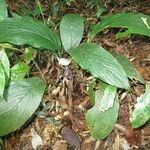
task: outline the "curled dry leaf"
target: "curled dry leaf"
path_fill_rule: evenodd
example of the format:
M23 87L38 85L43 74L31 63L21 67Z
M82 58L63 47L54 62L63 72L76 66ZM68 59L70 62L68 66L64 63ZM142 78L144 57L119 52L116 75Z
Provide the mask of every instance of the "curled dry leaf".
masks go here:
M72 146L74 146L79 149L80 148L81 140L79 137L79 136L74 130L69 128L69 127L66 126L62 128L61 133L64 139Z

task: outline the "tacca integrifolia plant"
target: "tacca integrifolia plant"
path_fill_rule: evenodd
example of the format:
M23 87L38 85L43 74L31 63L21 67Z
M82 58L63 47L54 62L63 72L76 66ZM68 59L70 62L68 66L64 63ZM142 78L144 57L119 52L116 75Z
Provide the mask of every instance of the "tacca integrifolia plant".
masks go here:
M21 16L17 17L7 18L7 13L5 8L4 11L0 15L2 19L0 21L0 43L6 42L18 45L29 45L35 48L42 49L46 49L51 52L57 54L62 49L61 44L62 44L65 51L84 69L90 72L95 78L91 87L89 95L91 98L93 106L86 114L86 119L92 135L96 139L103 139L109 135L115 125L118 116L119 104L117 88L127 90L130 88L128 78L137 80L142 83L144 83L142 78L128 58L115 52L109 52L96 43L88 42L85 41L80 44L84 31L84 18L76 14L68 14L63 17L60 24L60 37L42 22L29 17L25 17ZM45 83L41 80L37 78L21 79L13 81L9 79L11 78L9 60L4 49L1 49L0 54L0 74L1 76L0 81L1 85L0 94L0 136L3 136L21 127L34 112L38 106L42 98L45 88ZM107 17L96 25L90 33L88 38L92 41L96 33L101 31L107 27L121 27L130 28L124 33L119 33L117 37L124 36L128 34L140 34L150 36L147 32L149 22L146 22L149 16L141 14L124 13L122 14L117 14L113 16ZM143 124L148 120L150 113L149 102L144 103L148 95L149 85L147 87L147 92L139 99L140 106L142 103L143 109L136 108L131 121L134 128ZM137 120L141 115L145 115L146 119L139 123ZM94 93L95 81L98 80L98 90ZM126 22L131 19L136 21L133 23ZM107 21L107 24L103 23ZM4 2L4 7L6 7Z

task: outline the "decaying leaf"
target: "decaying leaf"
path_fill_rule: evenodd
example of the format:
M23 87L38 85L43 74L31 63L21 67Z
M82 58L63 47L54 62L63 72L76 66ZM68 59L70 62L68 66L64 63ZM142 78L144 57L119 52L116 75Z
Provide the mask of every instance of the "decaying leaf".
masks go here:
M92 135L94 139L103 139L107 137L110 133L114 127L117 120L119 108L119 104L118 97L116 93L116 90L111 90L114 88L116 88L106 84L105 83L101 83L100 88L96 93L95 98L95 105L86 113L86 117L87 123L90 129L91 135ZM108 102L109 105L109 102L113 102L110 104L113 104L113 107L108 108L107 110L101 111L101 104L104 105L104 104L100 103L103 101L104 98L106 100L105 104L106 107L107 105L107 101L105 98L107 97L106 93L110 93L107 95L110 95ZM114 96L115 94L115 98Z
M132 125L132 127L137 128L141 126L145 123L150 119L150 84L147 84L146 87L146 92L139 98L138 98L136 106L135 104L135 109L132 115L131 121Z

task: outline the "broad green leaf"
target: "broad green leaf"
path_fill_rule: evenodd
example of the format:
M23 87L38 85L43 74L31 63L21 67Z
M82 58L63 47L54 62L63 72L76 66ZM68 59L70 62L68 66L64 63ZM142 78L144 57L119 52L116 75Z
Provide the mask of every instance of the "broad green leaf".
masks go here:
M103 81L111 85L121 88L129 89L129 85L128 80L123 68L122 67L114 57L108 52L104 49L98 45L93 43L84 43L77 48L71 51L70 52L71 55L76 62L84 69L86 69L91 72L94 77L98 78Z
M6 78L7 83L8 82L10 75L10 64L7 54L6 54L4 49L0 50L0 61L3 67Z
M8 14L7 12L6 1L4 0L0 0L0 21L1 21L7 18Z
M129 59L125 56L115 52L110 52L117 60L122 66L125 72L130 79L134 79L141 82L142 83L144 83L144 79L142 77L138 72L133 64L134 63L131 63Z
M6 81L5 76L5 72L2 64L0 61L0 101L4 100L2 99L3 97L3 95L5 87L5 79Z
M60 32L62 43L63 46L66 51L70 51L68 50L72 49L76 48L79 44L82 38L84 29L84 22L82 17L76 14L68 14L64 16L61 21L60 26Z
M135 109L132 116L131 121L132 126L133 128L137 128L141 126L145 123L150 119L150 84L146 85L146 92L137 100L137 104L135 105Z
M100 89L96 92L95 99L95 105L86 113L86 117L87 123L90 129L90 132L93 138L96 139L103 139L107 137L110 134L114 127L116 123L118 115L119 108L118 95L116 95L116 88L109 85L103 84ZM112 107L107 110L103 111L101 111L101 107L102 101L106 100L106 99L107 97L106 93L109 93L110 97L109 98L110 103L111 101L114 102ZM112 89L115 89L113 94ZM107 101L105 103L106 105ZM116 97L113 96L115 95ZM110 92L109 90L110 88Z
M127 35L132 34L139 34L143 35L150 36L150 17L149 15L145 15L140 13L136 14L132 13L120 13L110 16L104 17L101 22L97 23L94 27L92 31L90 32L89 37L92 38L99 32L105 29L105 28L112 27L120 27L128 29L123 32L120 32L116 34L117 38L120 38Z
M90 98L90 102L94 105L95 101L95 93L94 89L96 85L96 79L94 78L90 84L89 82L88 88L89 86L87 93L88 91L88 94Z
M28 73L30 68L29 67L28 65L22 62L19 62L15 64L11 69L11 81L14 81L19 80L24 78L27 73Z
M55 32L54 32L50 29L43 23L30 17L15 17L13 18L8 18L0 22L0 42L7 42L18 45L22 45L26 44L37 48L43 48L51 50L51 52L55 52L60 49L61 49L61 45L59 37L57 36Z
M39 105L41 100L46 86L44 82L38 78L31 78L29 79L25 79L17 81L18 82L11 83L5 94L6 94L6 100L1 101L0 104L0 136L3 136L8 134L20 128L31 116L35 111Z
M0 50L0 100L2 100L4 92L5 86L8 82L10 74L10 67L9 60L7 56L7 54L6 54L4 49Z

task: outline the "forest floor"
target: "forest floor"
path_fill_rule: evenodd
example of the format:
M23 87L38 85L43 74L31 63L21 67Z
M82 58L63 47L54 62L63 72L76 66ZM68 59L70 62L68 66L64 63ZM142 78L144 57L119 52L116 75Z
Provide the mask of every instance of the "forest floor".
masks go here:
M38 55L36 59L36 67L39 69L33 69L30 76L38 76L46 81L48 85L48 89L44 96L46 108L40 107L37 111L36 115L31 118L21 129L5 137L5 146L6 150L33 150L32 140L34 136L38 135L42 138L43 144L37 149L42 150L71 150L75 149L88 150L128 150L132 149L139 150L150 150L150 124L137 129L132 129L130 122L131 111L133 110L137 97L144 93L144 86L135 82L132 92L126 92L124 91L120 92L121 101L120 104L119 117L116 126L111 134L104 140L94 140L91 136L85 120L85 113L90 107L89 98L87 94L87 84L91 81L92 77L89 73L82 69L73 61L69 66L65 67L60 65L55 57L45 52L38 52ZM101 44L106 50L113 50L123 54L130 58L141 75L142 75L146 82L150 82L150 38L148 37L137 35L133 35L120 39L115 39L115 33L119 30L115 29L110 29L97 35L94 42ZM45 8L43 17L40 14L38 18L44 18L47 19L51 16L51 21L58 23L64 14L71 13L77 13L87 19L93 24L97 22L98 20L96 16L97 9L97 5L91 5L85 0L76 0L67 5L67 4L62 5L61 10L57 15L51 15L51 4L55 3L58 1L41 0L41 3ZM150 15L150 2L146 1L133 1L135 0L127 1L116 1L112 2L107 0L105 2L106 11L103 15L111 15L120 12L132 12L148 14ZM18 13L23 8L35 8L35 2L22 0L18 2L14 0L8 0L8 6L10 11ZM86 23L84 37L86 37L90 26ZM69 57L66 53L63 57ZM68 108L72 108L71 112ZM48 117L49 121L46 121Z

